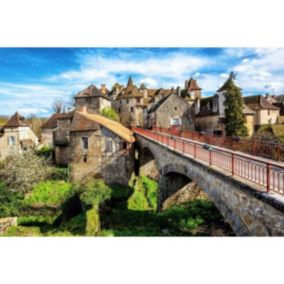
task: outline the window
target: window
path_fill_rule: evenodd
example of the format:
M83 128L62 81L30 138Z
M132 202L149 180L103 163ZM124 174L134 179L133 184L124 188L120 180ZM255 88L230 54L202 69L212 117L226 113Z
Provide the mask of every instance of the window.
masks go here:
M269 119L268 122L270 124L272 124L272 119Z
M132 107L131 106L130 110L133 114L134 111L134 108Z
M130 103L129 102L129 99L126 99L126 104Z
M119 108L118 110L119 114L121 112L121 108Z
M137 103L140 103L140 98L137 98Z
M106 152L108 153L112 153L113 151L113 141L111 140L106 140Z
M16 141L15 136L9 136L8 139L8 144L9 146L13 146L16 145Z
M120 149L122 150L126 150L127 148L127 143L126 142L122 142L121 144L120 142Z
M177 107L175 107L175 110L177 110Z
M182 124L182 120L179 118L171 118L170 121L170 125L175 126L181 125Z
M84 155L83 160L85 163L86 163L88 159L87 160L87 155Z
M270 115L270 110L268 110L268 115Z
M82 139L83 149L87 150L88 148L88 137L82 137Z

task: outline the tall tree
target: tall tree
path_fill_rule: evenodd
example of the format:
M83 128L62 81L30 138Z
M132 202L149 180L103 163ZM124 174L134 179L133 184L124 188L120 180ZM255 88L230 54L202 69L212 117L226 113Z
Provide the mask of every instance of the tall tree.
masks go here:
M229 77L221 89L224 91L224 95L225 99L224 103L225 111L225 130L227 136L248 136L248 130L245 124L245 117L243 113L243 101L241 89L235 84L234 80L237 75L231 72Z

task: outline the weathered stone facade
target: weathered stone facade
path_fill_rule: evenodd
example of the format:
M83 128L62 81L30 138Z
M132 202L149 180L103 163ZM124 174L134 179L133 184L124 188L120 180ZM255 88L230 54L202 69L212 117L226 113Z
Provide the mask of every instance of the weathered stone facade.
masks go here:
M72 179L78 181L91 176L103 178L108 184L117 183L127 185L134 168L133 145L134 139L131 131L125 128L119 123L112 121L97 114L74 112L73 117L69 115L65 118L58 119L58 129L54 132L55 150L55 160L58 165L69 165Z
M178 126L183 130L193 130L194 128L191 108L189 104L182 98L176 94L173 93L165 97L156 103L158 104L153 105L148 112L146 121L146 125L150 128L155 127L170 128L175 125L174 120L178 121Z
M162 210L163 203L168 197L176 192L192 180L207 194L209 198L216 206L224 217L229 223L237 235L244 236L284 236L284 202L264 192L259 191L228 175L226 175L191 158L182 155L162 146L158 143L149 140L137 134L137 138L140 151L147 147L156 161L160 176L159 181L159 196L158 207Z

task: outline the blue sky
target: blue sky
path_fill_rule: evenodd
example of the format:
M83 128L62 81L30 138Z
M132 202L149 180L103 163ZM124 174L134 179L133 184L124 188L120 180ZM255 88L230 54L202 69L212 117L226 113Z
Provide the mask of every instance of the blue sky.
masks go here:
M53 102L58 99L68 102L71 96L75 94L92 83L98 86L104 83L109 89L116 82L125 85L130 74L133 78L134 83L138 85L143 82L150 88L183 86L185 80L192 76L196 78L203 91L203 96L211 96L226 79L231 69L237 73L237 83L243 90L243 95L247 95L271 92L277 94L284 94L284 49L270 48L0 48L0 115L10 115L17 111L24 115L35 114L39 116L47 116L51 114Z

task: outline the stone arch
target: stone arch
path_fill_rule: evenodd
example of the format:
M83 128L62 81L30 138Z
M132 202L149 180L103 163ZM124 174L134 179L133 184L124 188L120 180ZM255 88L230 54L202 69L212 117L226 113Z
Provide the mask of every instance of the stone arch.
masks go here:
M187 184L193 181L206 193L208 197L214 204L218 209L223 216L228 222L234 231L239 235L249 235L249 231L246 225L241 218L240 218L235 210L230 208L226 202L214 187L219 186L209 181L200 174L198 174L185 165L181 164L176 164L168 164L161 168L160 173L158 195L158 210L162 210L164 201L173 194L175 193Z
M144 147L140 149L139 154L139 175L144 175L154 179L158 180L160 173L159 175L159 171L160 167L159 162L155 155L155 152L150 149L150 147Z

